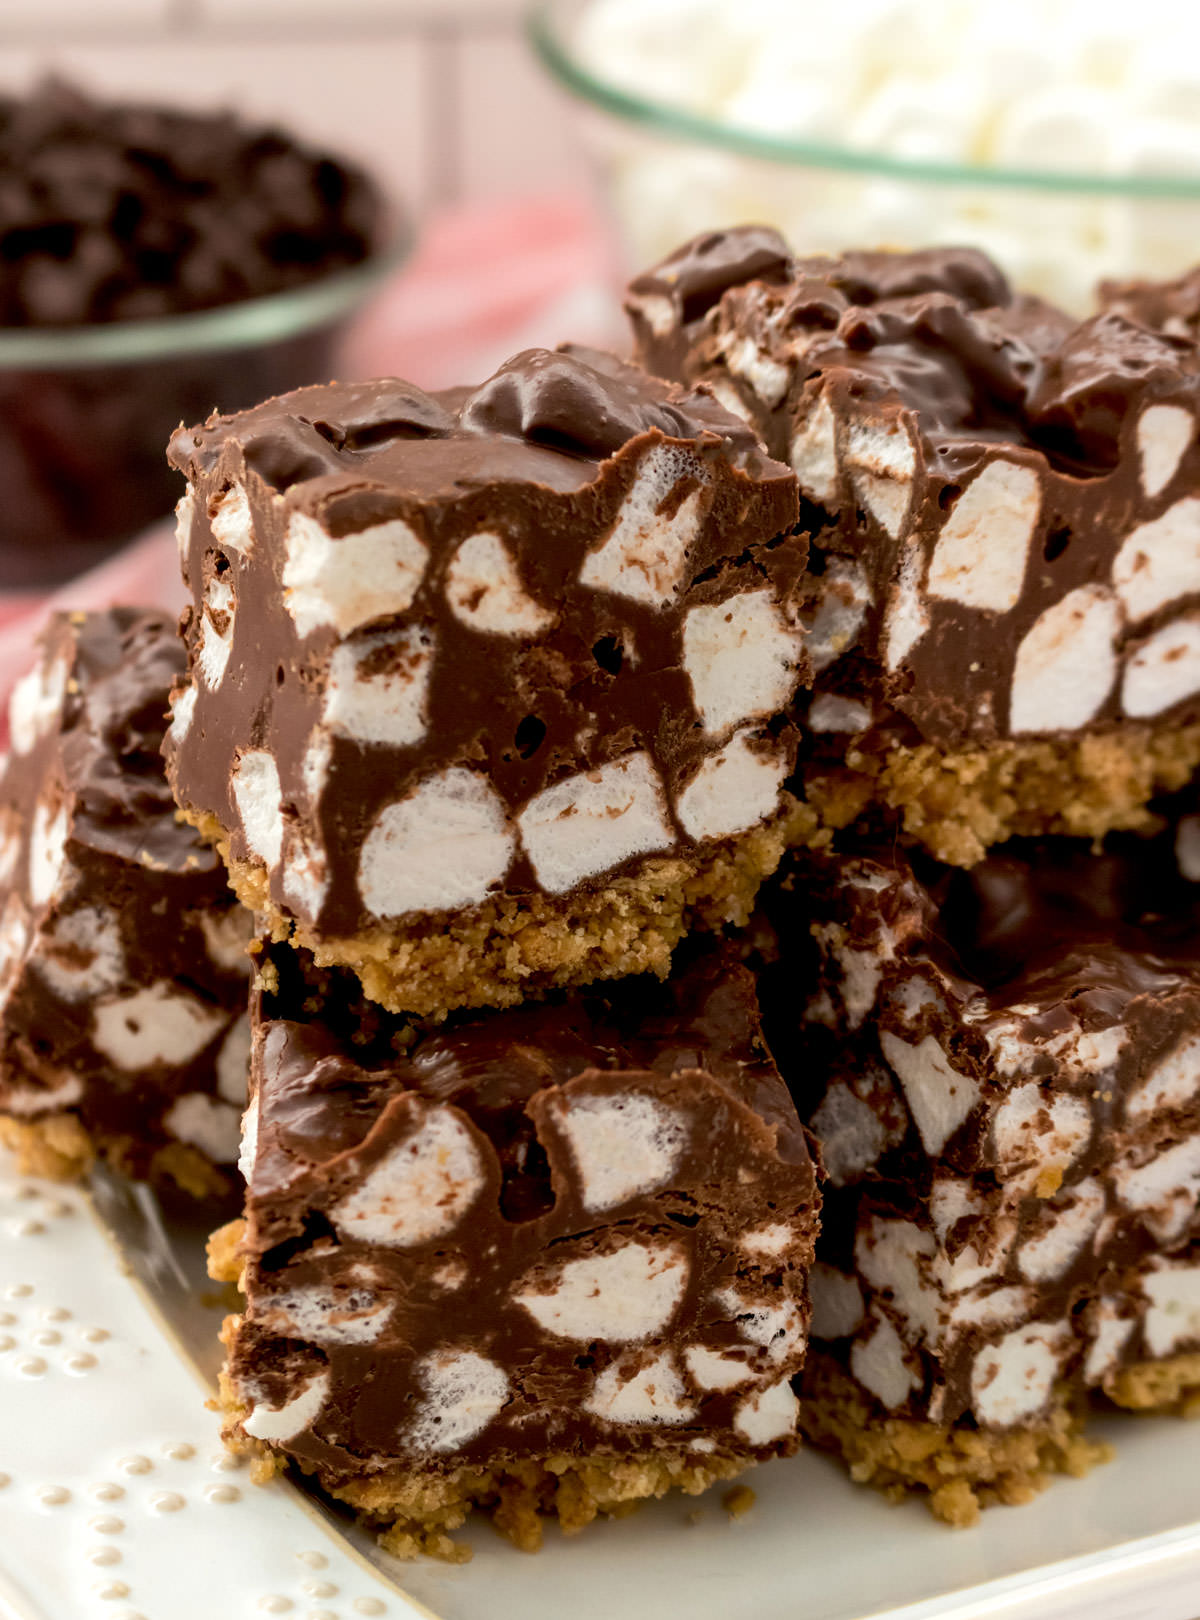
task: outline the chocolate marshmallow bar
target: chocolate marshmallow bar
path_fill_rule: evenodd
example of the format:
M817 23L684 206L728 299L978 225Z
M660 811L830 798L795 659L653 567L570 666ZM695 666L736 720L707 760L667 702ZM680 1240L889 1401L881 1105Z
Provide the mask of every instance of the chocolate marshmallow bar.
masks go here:
M159 756L171 686L185 663L173 621L158 613L120 607L106 612L55 615L42 639L39 663L14 689L9 712L10 753L0 781L0 1137L18 1149L30 1171L78 1175L99 1155L126 1174L177 1183L198 1196L222 1189L237 1152L249 1057L247 917L231 896L219 858L176 815Z
M999 850L968 873L890 856L800 857L794 892L779 902L786 936L767 1026L803 1116L819 1140L830 1185L813 1281L814 1341L804 1387L803 1424L810 1438L843 1454L859 1480L929 1491L936 1514L969 1523L983 1500L1021 1501L1055 1469L1078 1473L1097 1453L1082 1435L1084 1395L1097 1389L1124 1405L1177 1407L1200 1393L1200 896L1179 874L1169 834L1150 841L1132 837L1105 855L1065 840ZM817 993L805 950L817 956Z
M177 695L166 752L182 810L222 849L242 899L326 963L354 967L370 995L396 1011L437 1017L453 1006L508 1004L541 989L665 967L685 930L745 920L760 881L779 861L791 801L780 793L796 748L786 713L804 669L796 596L805 561L794 475L762 455L748 429L702 390L686 394L603 355L528 351L478 389L430 395L398 380L303 390L174 437L170 456L190 480L179 520L182 561L193 602L185 623L190 679Z
M677 1488L693 1494L758 1460L796 1448L797 1401L790 1385L803 1360L808 1322L807 1280L819 1204L805 1133L762 1040L753 978L725 945L694 955L664 986L647 976L514 1009L459 1015L423 1035L367 1000L347 970L317 970L306 953L276 944L263 956L244 1156L246 1225L216 1235L214 1272L241 1280L246 1310L227 1324L227 1440L299 1466L378 1524L391 1551L456 1556L448 1535L479 1504L519 1546L537 1546L544 1512L576 1531L600 1513Z
M629 302L643 362L658 374L707 384L797 471L813 536L807 646L817 677L801 708L813 737L801 773L810 802L834 825L843 825L874 800L942 860L967 866L1004 837L1052 832L1090 836L1145 824L1150 796L1181 787L1200 761L1200 457L1197 441L1200 371L1195 338L1154 333L1114 307L1082 323L1039 301L1014 296L998 269L979 253L955 249L797 259L773 231L749 228L699 237L631 285Z

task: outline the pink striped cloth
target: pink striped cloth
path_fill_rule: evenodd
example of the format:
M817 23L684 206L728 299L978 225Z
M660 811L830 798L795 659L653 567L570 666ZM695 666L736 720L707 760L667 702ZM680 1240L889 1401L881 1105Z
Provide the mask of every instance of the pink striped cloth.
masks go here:
M548 197L474 207L430 219L414 256L348 334L342 370L345 379L397 374L430 389L481 380L508 356L528 346L551 346L566 339L604 347L620 346L625 341L614 288L618 284L608 238L596 213L577 197ZM171 524L158 525L107 561L48 596L0 596L0 715L6 714L10 687L30 663L33 641L50 610L99 608L123 602L179 609L184 603Z

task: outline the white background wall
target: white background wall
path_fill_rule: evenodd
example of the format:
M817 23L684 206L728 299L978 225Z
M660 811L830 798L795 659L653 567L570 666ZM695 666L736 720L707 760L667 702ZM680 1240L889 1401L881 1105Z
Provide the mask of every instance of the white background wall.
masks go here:
M56 69L99 92L209 106L229 105L248 115L282 121L298 132L365 159L419 211L438 204L584 185L587 173L560 96L544 78L521 33L526 0L0 0L0 90L23 91L41 71Z

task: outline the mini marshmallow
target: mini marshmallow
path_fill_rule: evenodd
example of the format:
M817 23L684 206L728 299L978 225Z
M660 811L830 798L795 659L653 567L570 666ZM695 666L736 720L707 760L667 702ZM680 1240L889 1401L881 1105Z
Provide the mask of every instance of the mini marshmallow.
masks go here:
M261 1402L255 1403L241 1425L247 1434L256 1439L278 1443L288 1441L306 1429L311 1428L323 1407L329 1390L329 1374L323 1372L310 1379L303 1387L299 1394L279 1408L272 1408Z
M931 596L954 600L967 607L1002 614L1014 607L1021 596L1030 545L1038 522L1041 503L1040 481L1031 467L1004 459L989 462L958 498L937 539L927 577L927 590Z
M180 1067L194 1060L225 1026L226 1016L222 1010L202 1003L163 980L121 997L99 1003L93 1008L93 1045L120 1069L135 1071L161 1064Z
M902 1319L914 1341L924 1339L934 1346L939 1342L942 1324L938 1291L926 1279L937 1251L932 1234L904 1220L873 1217L859 1227L855 1242L855 1262L860 1276L876 1291L890 1293L893 1308Z
M1146 1347L1152 1356L1168 1356L1183 1348L1200 1345L1200 1266L1184 1264L1160 1258L1152 1262L1151 1269L1142 1277L1142 1290L1149 1302L1143 1324Z
M244 1180L249 1183L252 1175L257 1154L258 1138L261 1110L259 1097L255 1097L242 1116L241 1129L241 1143L238 1155L238 1168Z
M852 559L835 556L828 559L822 579L822 588L817 612L807 629L804 645L814 672L820 673L854 645L872 600L870 585L860 565Z
M911 499L912 483L916 469L916 450L908 432L898 421L885 425L863 422L850 424L843 433L843 455L856 496L893 540L899 538Z
M736 1387L753 1377L753 1371L744 1359L732 1353L714 1351L702 1346L692 1345L685 1350L683 1359L688 1372L696 1386L703 1391L721 1391Z
M915 1045L903 1041L889 1030L883 1030L880 1036L880 1043L886 1059L899 1078L926 1152L932 1157L940 1153L949 1139L965 1120L979 1101L979 1086L972 1078L955 1070L935 1037L930 1035Z
M214 539L222 550L231 551L247 558L253 550L254 540L252 521L247 492L241 484L234 483L215 503L210 513L210 525Z
M629 1374L621 1362L614 1363L597 1375L592 1394L583 1402L584 1410L611 1423L638 1424L672 1424L690 1421L695 1416L695 1407L687 1398L686 1388L669 1352L663 1352Z
M676 814L686 834L696 842L735 835L768 820L779 807L780 791L788 773L787 756L775 750L750 747L746 730L736 732L725 745L703 761L676 799Z
M783 400L789 386L790 374L787 366L775 360L748 335L736 337L729 335L724 340L725 359L731 374L742 379L750 389L768 408L773 409Z
M862 1291L857 1279L823 1262L816 1262L810 1270L809 1284L812 1305L811 1332L814 1339L833 1340L851 1336L862 1323L864 1312Z
M1072 591L1044 611L1020 643L1015 660L1009 722L1013 734L1081 729L1093 719L1107 699L1116 675L1115 641L1120 625L1120 606L1103 586L1087 585Z
M184 742L190 731L193 720L198 697L198 687L193 684L171 697L171 721L168 730L168 736L172 745L176 748Z
M220 1048L215 1067L218 1094L227 1102L235 1105L239 1110L245 1108L252 1039L249 1014L243 1014L233 1023Z
M870 1334L855 1339L850 1351L850 1367L854 1377L891 1411L901 1407L919 1386L919 1381L899 1333L887 1317L881 1316L875 1320Z
M826 1172L833 1186L843 1186L855 1180L878 1161L888 1145L887 1131L876 1109L855 1094L847 1084L836 1083L830 1085L810 1124L820 1143Z
M510 1397L509 1379L500 1366L474 1351L444 1349L425 1358L416 1368L425 1396L405 1436L408 1445L418 1451L446 1452L456 1450L481 1433L499 1415Z
M459 1225L484 1188L483 1164L468 1125L452 1109L431 1106L411 1134L367 1172L360 1186L330 1209L333 1224L358 1241L398 1248L412 1247L445 1235Z
M85 906L58 915L50 926L43 930L33 964L55 993L66 1001L80 1001L118 988L125 982L126 966L119 919L116 913L107 907Z
M1062 1167L1071 1163L1086 1146L1092 1135L1092 1112L1085 1098L1064 1094L1047 1096L1036 1081L1030 1081L1013 1089L997 1107L992 1122L992 1140L998 1163L1009 1174L1026 1165L1038 1171L1047 1166Z
M865 731L871 726L873 719L872 711L863 703L834 694L820 694L814 697L808 712L807 721L810 730L817 733L831 733L856 734Z
M553 614L539 605L525 590L510 551L501 536L489 531L481 531L470 536L459 545L447 569L445 586L447 601L460 621L480 633L508 636L534 636L542 634L553 622Z
M1065 1200L1043 1210L1037 1231L1023 1242L1018 1253L1018 1265L1023 1276L1034 1284L1047 1284L1061 1277L1098 1229L1106 1209L1106 1193L1096 1180L1089 1178L1073 1185Z
M249 960L247 949L252 936L253 916L240 908L231 908L220 912L206 910L199 913L198 918L208 954L213 963L225 973L249 974Z
M188 576L188 563L193 525L196 509L195 492L190 482L184 493L177 502L175 508L175 536L180 565L186 583Z
M735 1430L752 1445L763 1446L794 1434L799 1413L799 1401L792 1391L789 1379L783 1378L761 1391L749 1395L739 1402L733 1421Z
M1097 1307L1097 1316L1093 1339L1084 1362L1083 1374L1086 1384L1098 1385L1116 1366L1136 1326L1135 1319L1121 1316L1118 1304L1113 1300L1101 1299Z
M770 590L750 591L721 603L697 606L686 614L683 630L683 661L706 732L714 735L744 721L768 717L787 706L798 684L802 633L790 626Z
M256 1304L252 1316L267 1330L285 1337L300 1338L319 1345L359 1345L375 1343L393 1313L394 1301L381 1301L367 1288L343 1289L316 1286L268 1296Z
M790 449L790 463L799 480L804 494L818 504L828 506L836 501L840 483L836 446L836 424L828 399L822 394L813 408L794 433Z
M212 690L216 690L222 682L232 649L236 600L231 582L224 576L214 574L205 588L199 640L196 655L196 669L201 682Z
M1146 496L1152 498L1161 493L1173 479L1184 456L1196 433L1196 422L1190 411L1180 405L1156 404L1143 411L1137 426L1137 441L1141 464L1141 479Z
M657 1246L632 1240L613 1252L566 1262L555 1272L538 1275L537 1280L513 1295L515 1299L548 1333L585 1343L597 1338L610 1343L632 1343L665 1330L682 1298L688 1275L688 1262L681 1248L667 1241Z
M984 1423L1006 1426L1035 1418L1049 1399L1073 1335L1066 1323L1029 1323L1008 1334L996 1344L984 1347L975 1360L971 1380L972 1401L977 1415Z
M706 472L697 458L677 445L662 444L652 447L643 458L633 484L606 539L585 558L578 577L584 586L611 592L654 607L662 607L672 600L683 578L690 546L695 542L707 505ZM698 484L679 502L669 516L661 511L680 483Z
M903 663L909 653L929 628L929 614L923 597L924 554L918 543L911 543L906 551L888 607L884 632L886 669L893 674Z
M1162 713L1200 691L1200 618L1188 617L1173 621L1150 636L1131 654L1124 671L1121 697L1123 712L1133 719L1148 718Z
M238 1158L241 1138L239 1109L204 1093L190 1092L177 1098L163 1116L163 1125L168 1134L181 1141L197 1147L214 1163L234 1163Z
M516 842L502 801L486 777L457 766L425 779L410 795L383 808L363 843L359 864L359 889L364 905L378 917L397 917L409 912L435 911L479 904L506 874Z
M428 687L436 651L434 634L421 626L411 626L399 632L385 631L339 643L331 654L322 717L332 731L359 742L405 747L418 743L426 735Z
M805 1343L804 1323L794 1305L789 1302L780 1305L760 1303L731 1288L715 1291L713 1300L735 1320L742 1338L765 1349L769 1360L777 1362L797 1353Z
M1161 1111L1184 1108L1200 1094L1200 1035L1194 1035L1184 1040L1152 1069L1126 1103L1126 1115L1132 1121L1146 1120Z
M277 764L270 754L260 749L241 753L235 764L232 788L248 849L271 869L278 864L282 848L283 830L281 785Z
M553 894L567 892L584 878L604 872L630 858L668 849L674 840L666 815L661 784L649 753L639 752L624 756L599 769L565 778L531 798L517 817L523 845L543 890Z
M55 811L44 801L39 801L33 815L30 835L28 859L29 899L35 907L47 905L54 896L66 867L66 846L71 821L69 804L65 802Z
M13 688L9 705L9 725L12 750L19 755L28 754L52 729L62 709L69 670L68 659L60 656L49 663L40 663L17 681Z
M1114 1167L1112 1178L1117 1195L1128 1209L1136 1212L1149 1232L1162 1244L1173 1243L1180 1239L1195 1222L1200 1204L1200 1132L1186 1137L1140 1165L1129 1155Z
M1113 562L1113 582L1129 618L1137 623L1177 600L1200 590L1200 497L1190 496L1175 503L1163 515L1134 529L1123 543Z
M571 1094L557 1119L567 1139L577 1168L582 1205L590 1213L596 1213L656 1191L674 1175L690 1135L690 1121L652 1096L635 1092L616 1094Z
M427 547L408 523L396 518L335 540L311 516L295 511L289 522L282 578L285 604L300 637L306 637L318 629L329 627L343 635L377 620L409 609L425 572L428 556Z

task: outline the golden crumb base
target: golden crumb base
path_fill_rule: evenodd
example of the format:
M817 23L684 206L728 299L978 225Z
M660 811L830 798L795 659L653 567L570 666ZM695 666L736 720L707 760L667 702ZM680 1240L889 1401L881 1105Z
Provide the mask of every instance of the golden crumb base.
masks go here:
M62 1181L83 1179L97 1158L102 1158L121 1174L133 1177L133 1166L143 1161L143 1145L131 1138L116 1138L97 1144L75 1114L60 1111L30 1121L0 1116L0 1141L15 1153L20 1173ZM172 1183L195 1200L217 1199L229 1191L229 1180L223 1172L195 1148L177 1141L160 1146L152 1155L146 1179L156 1186Z
M556 1517L564 1534L577 1534L599 1516L621 1517L643 1502L675 1490L694 1496L745 1471L755 1460L745 1456L706 1454L702 1459L687 1449L647 1436L647 1456L553 1454L538 1458L512 1459L495 1468L464 1466L448 1469L410 1467L376 1474L338 1486L321 1485L333 1496L354 1507L379 1534L383 1550L404 1560L427 1555L453 1564L469 1561L472 1550L451 1537L476 1508L489 1514L496 1529L521 1551L536 1552L542 1544L545 1519ZM253 1457L251 1476L256 1483L264 1483L294 1461L308 1473L316 1470L245 1435L240 1426L247 1412L225 1371L221 1373L217 1406L224 1416L223 1438L229 1450ZM220 1339L228 1347L235 1340L240 1318L228 1317Z
M1200 1420L1200 1351L1155 1360L1147 1360L1119 1369L1104 1382L1103 1393L1116 1405L1134 1411L1150 1411Z
M244 905L261 917L275 940L291 939L312 952L317 965L353 968L369 997L392 1012L439 1020L458 1007L508 1006L545 991L646 972L666 976L673 949L690 930L745 925L762 882L775 872L787 847L830 841L813 810L790 799L771 821L734 838L677 857L645 860L634 872L614 878L602 887L557 897L539 893L517 897L502 895L464 913L381 924L350 938L327 938L300 920L286 918L271 899L265 869L230 857L227 835L214 818L203 811L184 813L226 861L232 887Z
M206 1245L206 1267L209 1277L215 1281L240 1285L243 1268L241 1246L245 1235L246 1221L240 1217L230 1221L212 1233Z
M966 868L976 863L990 847L1011 837L1053 834L1099 838L1117 830L1139 830L1156 824L1145 806L1157 795L1182 788L1200 766L1200 724L1171 728L1129 723L1107 732L1067 737L1010 740L949 754L929 744L893 748L876 755L850 749L843 767L827 772L812 768L805 781L806 796L823 825L835 829L849 825L873 802L897 812L905 832L941 861Z
M951 1526L963 1527L975 1524L984 1506L1024 1504L1048 1486L1054 1473L1080 1477L1098 1464L1112 1459L1111 1447L1084 1438L1085 1409L1066 1390L1058 1392L1050 1412L1035 1424L1012 1430L994 1431L888 1416L834 1357L810 1350L803 1378L800 1424L805 1437L817 1446L842 1456L855 1483L870 1484L896 1499L913 1492L925 1492L932 1515Z

